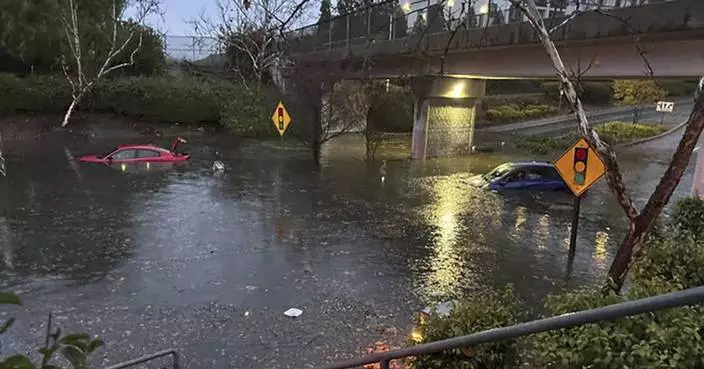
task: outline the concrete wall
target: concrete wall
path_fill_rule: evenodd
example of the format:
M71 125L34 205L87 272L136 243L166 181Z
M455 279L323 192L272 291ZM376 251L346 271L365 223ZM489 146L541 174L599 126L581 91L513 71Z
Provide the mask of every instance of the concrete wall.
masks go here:
M485 94L485 81L472 79L438 78L433 79L419 78L414 83L414 90L417 96L414 111L414 123L412 147L412 158L417 159L470 154L474 133L474 126L477 106L480 98Z

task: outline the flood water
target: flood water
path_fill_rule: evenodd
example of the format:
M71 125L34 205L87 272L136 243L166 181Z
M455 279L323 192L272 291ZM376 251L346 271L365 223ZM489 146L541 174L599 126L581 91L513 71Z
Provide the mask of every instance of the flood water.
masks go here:
M77 163L76 156L106 151L119 142L108 140L79 141L7 142L5 147L9 176L0 180L0 289L18 292L26 302L24 308L0 312L0 318L15 315L19 322L2 339L1 354L34 351L43 341L46 316L51 311L62 328L98 334L108 343L96 356L97 367L174 346L186 355L186 368L303 368L361 354L386 326L406 330L416 312L429 303L460 296L464 291L514 285L526 308L537 312L545 294L601 281L624 228L624 217L602 182L583 201L576 257L571 276L565 276L572 200L559 195L496 194L468 187L463 181L506 160L519 159L496 154L412 162L408 160L390 161L383 181L377 164L365 164L357 138L343 138L327 146L321 170L314 168L308 151L288 145L282 150L277 141L236 141L223 137L194 137L182 148L194 156L183 166L113 167ZM623 171L640 204L653 187L666 164L634 154L624 156ZM212 150L218 147L229 170L219 174L211 171ZM293 306L305 312L294 320L282 313ZM689 172L676 196L685 194L691 181Z

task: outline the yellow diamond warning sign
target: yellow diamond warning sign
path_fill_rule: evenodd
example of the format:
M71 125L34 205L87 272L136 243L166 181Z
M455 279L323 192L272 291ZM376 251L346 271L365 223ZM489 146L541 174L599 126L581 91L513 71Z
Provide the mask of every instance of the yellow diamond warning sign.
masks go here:
M276 129L277 129L281 136L283 136L287 128L291 122L291 118L289 115L282 102L279 102L272 116L272 120Z
M564 153L555 163L557 171L575 196L580 196L604 175L606 170L603 162L596 151L592 149L588 143L584 138L580 138L577 142Z

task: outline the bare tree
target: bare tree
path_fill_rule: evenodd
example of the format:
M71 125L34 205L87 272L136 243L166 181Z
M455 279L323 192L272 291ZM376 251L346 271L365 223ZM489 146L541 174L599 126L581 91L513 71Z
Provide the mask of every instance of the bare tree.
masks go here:
M76 0L65 0L60 15L65 36L65 43L67 50L62 57L62 68L72 90L72 101L67 110L61 125L63 127L68 125L71 117L80 102L96 83L104 77L117 70L134 65L136 54L140 51L142 44L142 27L147 16L157 13L159 9L160 0L137 0L133 2L116 0L111 0L105 24L100 24L93 28L99 30L101 39L108 40L108 49L105 54L93 47L84 47L91 44L87 39L95 36L83 30L89 23L80 19L81 10ZM135 10L135 17L127 22L123 21L125 9L132 6ZM129 52L129 61L119 63L118 59ZM128 50L136 36L138 39L137 45Z
M555 68L565 96L575 113L578 131L597 151L606 164L607 171L606 178L611 189L625 213L629 223L627 232L619 247L609 270L607 281L603 289L604 293L619 292L623 285L632 262L644 246L647 234L651 231L657 218L665 207L688 165L691 154L704 127L704 97L699 96L690 115L687 126L669 165L643 209L639 211L628 192L621 175L615 153L609 145L602 140L589 123L568 71L550 36L551 30L547 28L537 8L534 0L510 0L524 12L550 58ZM574 19L579 13L575 13L566 20ZM563 22L559 26L567 23Z
M299 2L284 0L255 0L246 6L241 0L217 0L217 15L215 19L209 18L202 13L198 18L190 21L199 36L214 38L218 40L220 51L228 57L228 67L238 78L247 90L251 87L259 87L271 81L273 71L277 69L284 57L286 32L290 26L302 20L310 0L303 0Z
M324 68L316 68L316 72L302 73L300 69L291 77L294 87L290 92L289 99L294 105L301 124L297 124L292 127L291 132L301 143L310 148L316 165L320 165L320 150L325 143L359 128L364 124L369 104L362 82L356 81L338 82L335 71L326 75Z

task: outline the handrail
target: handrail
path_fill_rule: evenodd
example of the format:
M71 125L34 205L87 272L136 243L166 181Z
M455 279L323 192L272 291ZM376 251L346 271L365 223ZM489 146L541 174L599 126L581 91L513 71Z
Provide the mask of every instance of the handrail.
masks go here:
M159 358L169 355L173 357L173 369L180 369L180 356L177 350L172 348L164 350L148 355L128 361L110 366L103 369L123 369L150 361Z
M702 303L704 302L704 285L686 290L620 303L598 308L551 317L518 324L512 326L497 328L462 336L429 343L402 349L373 354L368 356L339 362L323 367L325 369L343 369L357 367L369 364L380 363L382 369L388 369L391 360L426 354L436 353L444 350L477 345L478 344L509 339L536 333L573 327L581 325L630 316L663 309Z

